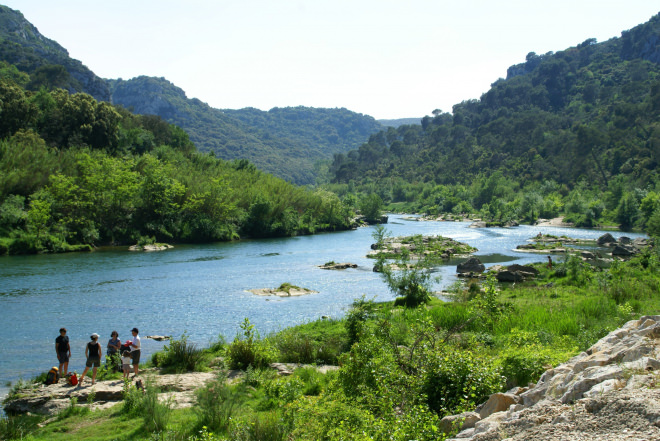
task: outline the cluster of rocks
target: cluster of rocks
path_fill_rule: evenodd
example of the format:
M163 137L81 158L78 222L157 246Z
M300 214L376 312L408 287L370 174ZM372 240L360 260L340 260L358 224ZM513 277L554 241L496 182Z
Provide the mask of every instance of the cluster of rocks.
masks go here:
M142 246L140 245L133 245L129 247L129 251L144 251L148 252L155 251L162 251L174 248L173 246L168 244L162 243L157 243L155 244L150 244Z
M645 316L637 320L630 321L621 328L610 333L586 351L557 367L549 369L543 374L537 384L513 389L505 393L494 394L474 411L445 417L442 421L444 433L461 430L452 440L492 441L501 440L621 440L626 439L643 440L660 439L660 362L659 358L660 328L660 316Z
M637 238L633 240L625 236L621 236L617 241L611 234L607 233L598 238L596 242L598 246L612 248L611 254L614 256L627 257L639 253L641 250L649 245L648 239L644 238Z
M491 222L483 221L476 218L470 226L469 224L469 228L483 228L498 227L507 228L516 227L520 225L517 221L497 222Z
M341 270L351 268L357 268L358 265L353 263L341 263L329 262L319 266L319 268L329 270Z
M488 273L495 273L498 281L503 282L519 282L525 280L532 279L538 276L539 272L536 268L528 265L522 265L515 264L507 266L497 265L490 267ZM485 267L477 257L472 257L457 265L457 276L463 278L484 278Z

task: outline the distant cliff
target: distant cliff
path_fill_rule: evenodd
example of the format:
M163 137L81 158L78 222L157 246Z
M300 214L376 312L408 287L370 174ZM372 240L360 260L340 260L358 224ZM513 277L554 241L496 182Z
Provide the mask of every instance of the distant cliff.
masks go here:
M71 58L66 50L56 42L41 35L36 27L26 20L22 14L5 6L0 5L0 59L17 66L18 69L29 74L32 80L28 87L37 91L41 86L52 87L60 87L73 92L84 92L101 101L110 101L110 94L107 84L79 61Z

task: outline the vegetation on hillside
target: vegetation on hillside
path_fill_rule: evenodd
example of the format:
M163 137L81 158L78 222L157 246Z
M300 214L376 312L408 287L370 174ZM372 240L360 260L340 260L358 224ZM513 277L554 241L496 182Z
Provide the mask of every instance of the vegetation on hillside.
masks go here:
M15 81L17 70L5 63L0 66L0 247L0 253L27 253L89 249L92 245L183 241L200 242L235 239L240 236L261 237L292 235L347 228L352 214L335 195L321 190L315 191L298 187L260 171L247 160L227 162L197 151L183 130L152 115L134 115L125 110L81 93L71 95L63 89L28 91Z
M342 109L319 109L306 107L274 108L269 111L247 108L238 110L224 109L215 109L197 99L187 99L185 92L165 79L141 76L130 80L109 80L113 102L124 106L139 114L153 114L183 128L201 152L214 152L217 157L228 160L240 158L248 159L259 168L291 182L302 184L314 184L318 161L329 161L334 153L345 152L360 145L372 134L377 132L383 127L371 117Z
M423 117L421 126L411 125L391 128L374 135L357 150L335 156L330 168L332 185L328 187L342 196L354 192L377 193L390 208L431 213L477 213L485 219L500 221L512 219L528 221L562 215L579 226L618 225L625 229L641 226L656 235L660 232L660 86L660 14L648 22L602 44L590 39L567 50L542 55L528 54L525 64L510 67L507 80L500 79L478 100L465 101L454 106L452 114L436 110L433 117Z

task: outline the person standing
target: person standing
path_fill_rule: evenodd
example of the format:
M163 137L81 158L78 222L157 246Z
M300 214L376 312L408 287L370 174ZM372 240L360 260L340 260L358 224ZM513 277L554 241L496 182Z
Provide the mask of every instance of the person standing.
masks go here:
M91 342L86 345L85 355L87 359L85 368L79 380L79 384L82 385L84 378L90 367L92 368L92 385L95 384L95 380L97 372L97 368L100 367L101 363L102 349L100 344L98 341L99 336L97 333L93 333L90 338L91 338Z
M134 372L134 376L138 376L139 369L138 368L140 358L141 348L141 343L139 335L138 336L139 332L138 328L134 328L131 330L133 337L132 341L130 345L131 349L131 357L133 362Z
M121 361L119 352L121 347L121 342L118 335L117 331L112 331L111 336L108 342L107 347L107 351L106 353L110 363L114 370L119 371L121 370Z
M68 370L68 365L71 354L70 346L66 328L60 328L60 335L56 338L55 343L55 347L57 356L59 363L59 371L61 376L66 377Z

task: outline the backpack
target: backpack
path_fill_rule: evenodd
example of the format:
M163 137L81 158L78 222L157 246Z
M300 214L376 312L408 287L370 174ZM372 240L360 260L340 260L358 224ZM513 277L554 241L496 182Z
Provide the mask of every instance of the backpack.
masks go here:
M45 382L46 385L57 384L59 379L58 367L53 367L48 371Z
M76 373L74 372L75 373L71 373L67 374L67 383L71 386L76 386L78 383L78 379Z

